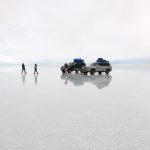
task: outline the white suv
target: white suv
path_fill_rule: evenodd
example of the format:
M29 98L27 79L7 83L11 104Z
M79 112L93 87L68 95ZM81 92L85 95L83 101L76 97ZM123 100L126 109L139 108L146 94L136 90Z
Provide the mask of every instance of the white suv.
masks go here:
M107 62L103 63L99 62L94 62L96 63L92 63L90 66L86 66L82 67L82 73L87 74L89 71L91 75L94 75L96 71L97 72L100 74L103 72L106 72L104 73L109 74L110 71L112 71L112 68L109 62L105 63Z

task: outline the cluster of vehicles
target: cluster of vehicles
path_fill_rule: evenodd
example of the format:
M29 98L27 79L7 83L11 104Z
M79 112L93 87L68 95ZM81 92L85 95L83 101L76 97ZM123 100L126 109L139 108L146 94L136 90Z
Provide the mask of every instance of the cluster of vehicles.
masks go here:
M80 72L86 75L86 74L91 73L89 74L94 75L97 71L100 74L102 74L102 72L106 72L104 73L108 74L112 71L112 67L109 62L109 61L106 60L102 58L98 58L95 63L94 61L90 66L86 66L85 61L83 59L79 58L76 59L74 59L73 62L69 63L68 65L67 63L67 67L64 65L65 66L61 66L61 69L62 73L66 73L64 72L70 73L74 71L77 73Z

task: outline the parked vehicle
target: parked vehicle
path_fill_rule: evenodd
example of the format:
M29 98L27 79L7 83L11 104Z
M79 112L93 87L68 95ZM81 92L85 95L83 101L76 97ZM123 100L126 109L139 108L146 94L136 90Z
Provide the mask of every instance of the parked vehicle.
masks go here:
M110 61L107 61L101 58L100 58L95 62L93 63L89 66L83 66L82 69L82 73L87 74L89 71L91 75L94 75L96 71L97 72L100 74L103 72L105 72L107 74L111 73L109 72L112 71L112 68L109 62Z
M74 61L68 64L67 72L70 73L73 71L75 71L77 74L80 70L81 73L82 67L86 66L86 65L83 59L79 58L77 58L73 60ZM63 66L61 66L61 69L62 73L65 73L65 67Z

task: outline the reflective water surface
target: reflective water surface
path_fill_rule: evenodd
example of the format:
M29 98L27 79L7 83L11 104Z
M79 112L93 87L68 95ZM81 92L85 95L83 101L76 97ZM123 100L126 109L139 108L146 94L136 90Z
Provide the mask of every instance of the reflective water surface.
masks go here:
M0 148L3 150L80 150L139 150L146 150L150 149L150 97L150 76L149 67L146 66L145 69L135 68L127 69L113 68L112 74L108 75L103 74L101 75L95 74L94 76L77 74L74 73L63 76L59 68L49 67L39 67L39 75L34 77L33 70L34 69L27 66L27 75L22 75L19 67L1 68L0 73Z
M64 80L64 84L67 84L65 85L70 84L67 82L72 82L74 86L81 86L85 84L86 83L90 83L94 85L99 89L101 89L105 87L109 86L110 82L111 82L112 76L108 75L93 75L95 76L91 75L93 76L89 75L84 75L79 73L77 74L63 74L61 75L61 79Z

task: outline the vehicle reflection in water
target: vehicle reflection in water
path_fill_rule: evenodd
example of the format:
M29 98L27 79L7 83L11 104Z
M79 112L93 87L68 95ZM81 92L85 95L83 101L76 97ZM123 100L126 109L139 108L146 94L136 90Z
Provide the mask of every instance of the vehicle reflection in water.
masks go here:
M74 86L81 86L85 84L83 83L90 83L94 85L99 89L101 89L105 87L109 86L110 83L112 79L112 76L108 75L94 75L90 76L92 75L75 74L62 74L61 77L61 79L65 81L64 84L66 84L67 86L68 82L68 81L73 83Z

